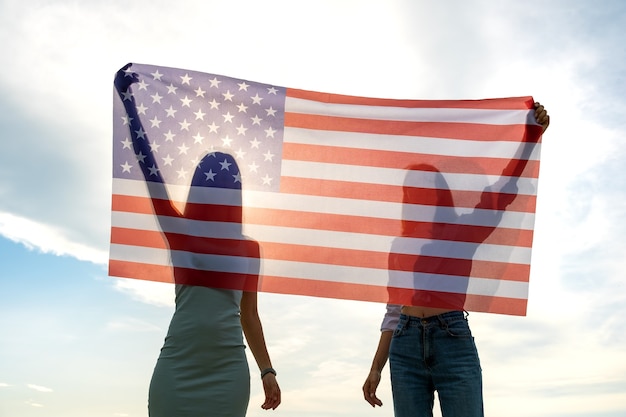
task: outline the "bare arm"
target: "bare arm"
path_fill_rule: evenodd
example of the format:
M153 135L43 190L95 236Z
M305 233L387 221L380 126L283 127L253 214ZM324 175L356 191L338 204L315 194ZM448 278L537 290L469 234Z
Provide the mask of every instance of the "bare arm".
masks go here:
M117 72L115 77L114 84L117 92L129 118L129 134L132 139L133 148L136 155L143 155L143 162L139 162L138 164L143 174L151 196L154 209L157 215L180 217L180 213L174 206L167 195L167 191L155 157L152 152L149 145L149 139L145 132L139 115L136 108L135 98L131 95L127 98L125 94L130 93L130 89L133 84L137 82L137 75L128 76L125 71L131 66L129 64ZM159 183L165 198L160 198L152 193ZM142 140L133 135L133 130L136 132L141 131L145 133Z
M244 291L242 297L240 309L241 309L241 322L243 331L250 349L255 359L260 370L271 368L272 366L269 354L266 346L261 322L258 314L257 303L257 293ZM266 398L262 406L263 409L276 409L281 402L281 392L274 373L267 373L262 379L264 389Z
M529 158L534 147L531 143L525 142L521 142L518 153L509 163L502 172L502 177L499 181L485 189L476 208L481 208L499 210L504 210L516 198L518 177L521 176L528 163ZM546 131L550 123L550 118L545 107L538 102L534 102L534 107L535 111L534 116L536 120L542 127L542 134Z
M520 155L513 159L503 171L507 176L518 177L522 172L526 166L532 149L532 147L528 146L524 143L522 143L520 149ZM536 120L542 127L542 135L547 129L550 122L550 118L545 107L538 102L534 102L534 106L535 110L534 115Z
M377 406L382 406L382 402L376 395L376 390L379 384L381 377L381 373L388 359L389 353L389 349L393 332L391 331L382 331L379 342L372 364L370 371L363 386L363 392L365 400L373 407Z

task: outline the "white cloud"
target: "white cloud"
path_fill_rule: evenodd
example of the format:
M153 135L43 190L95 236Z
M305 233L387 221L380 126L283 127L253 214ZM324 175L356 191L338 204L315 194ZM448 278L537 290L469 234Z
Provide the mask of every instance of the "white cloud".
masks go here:
M164 283L145 281L130 279L114 278L113 286L115 290L119 291L126 294L132 298L143 303L165 307L172 307L174 304L174 285L169 283Z
M27 387L34 390L39 392L43 392L47 393L49 392L53 392L53 389L43 386L32 384L27 384Z
M74 241L65 236L64 230L48 224L42 223L18 216L13 214L0 212L0 234L12 241L22 244L31 250L35 249L45 253L51 253L60 256L72 256L80 260L88 261L96 263L105 263L108 255L103 251Z
M492 317L484 315L470 316L480 352L484 373L486 398L493 415L498 415L498 407L509 406L508 416L551 416L557 408L566 416L579 410L582 402L594 402L593 398L602 392L610 393L626 383L626 364L620 358L623 354L623 347L616 345L609 345L598 336L600 325L593 317L599 317L592 311L587 311L584 304L563 307L562 314L533 314L523 318ZM619 409L620 404L612 400L605 408ZM543 405L540 409L535 408L536 400ZM601 358L590 352L601 352ZM590 353L595 360L589 360ZM571 398L566 402L562 402L566 398Z

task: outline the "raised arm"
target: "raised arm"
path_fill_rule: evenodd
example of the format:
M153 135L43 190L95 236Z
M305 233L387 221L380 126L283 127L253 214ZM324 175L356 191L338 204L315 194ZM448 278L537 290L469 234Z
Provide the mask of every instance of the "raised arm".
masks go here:
M115 76L114 85L127 114L129 122L129 134L131 138L135 155L141 156L142 160L138 160L141 171L142 172L152 199L154 209L157 215L162 215L180 217L180 212L173 206L169 197L157 162L150 148L150 142L136 108L135 98L131 93L131 88L134 83L138 82L137 74L125 72L132 64L128 64L118 71ZM162 194L157 196L155 192L155 187L162 187ZM142 132L142 138L138 138L138 132Z
M501 180L485 189L479 203L475 208L488 208L496 207L501 211L512 202L516 196L517 188L516 184L519 177L527 166L533 147L529 142L521 142L519 149L519 155L516 155L503 170ZM542 134L548 127L550 122L550 118L545 108L538 101L534 103L535 110L534 115L536 120L542 127ZM494 203L493 198L495 192L498 196L498 201Z

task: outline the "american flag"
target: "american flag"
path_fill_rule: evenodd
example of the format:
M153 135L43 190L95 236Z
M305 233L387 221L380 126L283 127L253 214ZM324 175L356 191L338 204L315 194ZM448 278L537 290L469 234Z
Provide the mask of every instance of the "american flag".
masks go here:
M534 119L533 97L474 100L409 100L369 98L306 91L193 71L132 63L116 73L113 116L113 192L109 272L111 276L292 294L524 315L526 311L542 129Z

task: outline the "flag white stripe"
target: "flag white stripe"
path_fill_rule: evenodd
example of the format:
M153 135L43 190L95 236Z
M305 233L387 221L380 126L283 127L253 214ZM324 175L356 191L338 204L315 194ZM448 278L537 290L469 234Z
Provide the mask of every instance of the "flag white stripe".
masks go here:
M400 243L394 248L397 253L433 256L444 256L452 258L499 262L510 262L529 265L531 252L529 248L511 246L451 241L435 241L430 239L408 238L310 229L244 224L243 235L260 242L302 245L389 253L392 243L396 238ZM220 222L206 222L159 216L160 225L153 215L114 212L112 214L112 227L151 231L188 234L199 237L235 239L242 238L240 228ZM435 245L437 252L432 252Z
M260 259L260 275L297 279L321 280L318 277L325 277L324 281L342 283L371 285L384 287L389 286L401 288L463 293L477 295L494 296L525 299L527 294L528 283L515 281L495 280L483 278L428 274L418 274L394 271L390 274L386 269L379 269L266 259ZM256 260L224 255L192 255L179 251L172 251L172 257L177 267L191 267L201 270L241 273L255 273ZM118 261L145 263L163 266L170 266L170 250L111 244L111 259Z
M250 191L244 191L243 196L243 207L307 212L311 213L332 214L388 219L400 219L430 222L437 218L448 218L459 216L457 224L493 227L501 227L525 230L533 230L534 214L511 211L501 211L467 208L453 208L413 205L390 202L368 201L366 205L362 200L339 198ZM232 205L232 191L222 189L218 193L216 188L200 188L192 194L198 197L191 202ZM146 198L150 198L146 188L141 181L115 179L113 183L120 183L119 187L113 186L116 194ZM211 199L202 200L204 193L211 195ZM473 216L461 216L471 212ZM163 187L159 185L158 189L162 191Z
M416 187L431 187L431 183L427 181L431 178L427 175L419 176L412 176L412 182L405 184L408 170L404 169L385 168L324 163L303 161L283 160L282 169L282 176L328 180L338 180L359 183L364 183L399 186L408 185ZM537 188L538 179L532 178L521 178L496 175L484 175L460 173L442 173L445 180L450 190L483 192L486 187L494 184L498 181L502 182L508 181L512 178L518 189L518 194L527 195L535 195Z
M388 151L461 157L500 158L509 159L520 151L521 144L517 142L505 141L481 141L413 136L391 135L320 130L289 127L285 127L284 134L284 142L289 143L360 149L366 149L374 151ZM539 160L541 143L528 143L522 144L533 149L528 160Z
M468 123L481 123L496 125L536 124L532 110L515 110L456 108L415 108L351 104L327 103L286 96L285 113L300 113L329 116L379 120L421 122Z
M415 221L433 222L436 217L443 218L449 218L473 212L472 216L458 218L457 224L493 227L500 227L527 230L532 230L534 221L534 214L511 211L498 211L468 208L467 209L404 204L391 202L367 201L339 198L282 194L263 193L251 191L244 194L244 206L251 208L262 208L299 211L314 213L346 215L386 219L401 219ZM498 220L500 213L502 217Z

